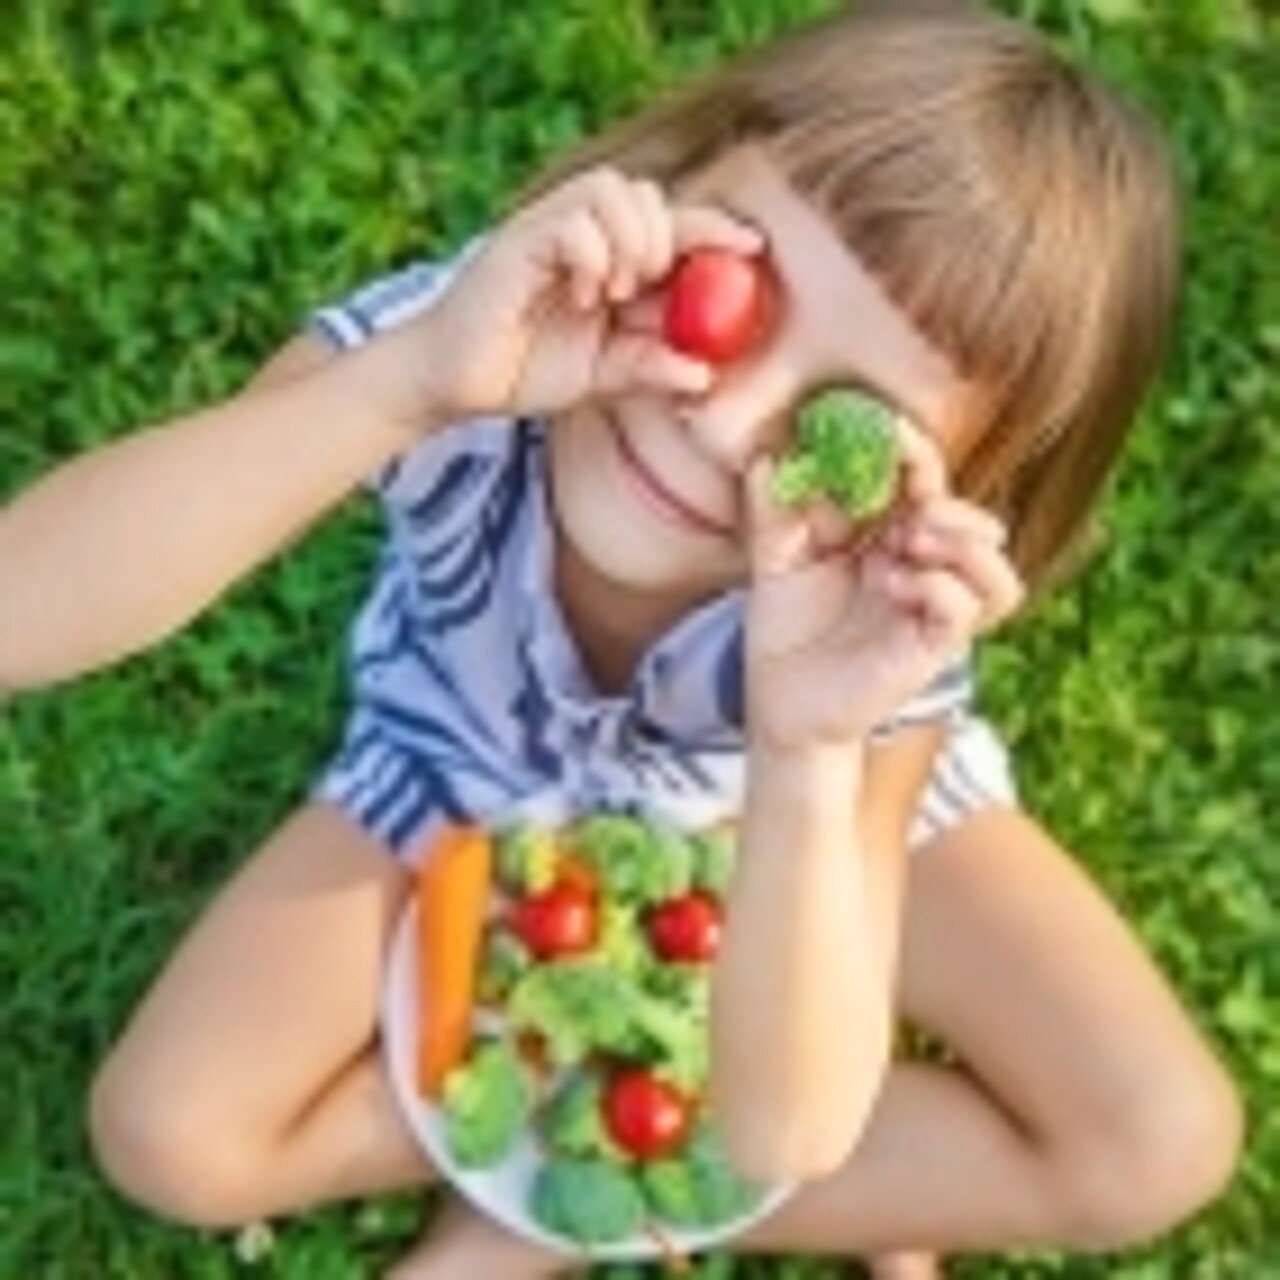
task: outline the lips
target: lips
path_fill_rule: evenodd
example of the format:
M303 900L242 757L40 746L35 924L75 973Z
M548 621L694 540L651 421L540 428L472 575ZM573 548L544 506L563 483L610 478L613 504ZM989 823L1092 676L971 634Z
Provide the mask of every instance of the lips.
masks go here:
M687 529L721 538L730 536L733 531L731 527L707 514L678 495L650 470L635 451L623 430L615 423L610 428L623 472L648 506L656 509L665 520Z

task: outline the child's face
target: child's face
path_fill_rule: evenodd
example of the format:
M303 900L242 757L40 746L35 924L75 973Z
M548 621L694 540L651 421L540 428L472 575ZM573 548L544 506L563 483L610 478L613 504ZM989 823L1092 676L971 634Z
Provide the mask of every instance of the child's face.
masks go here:
M711 392L693 403L650 392L580 408L559 421L550 435L553 484L560 526L580 560L612 585L692 602L743 582L747 569L743 481L749 462L761 452L778 453L788 442L793 414L803 397L821 385L843 382L867 388L898 408L935 439L954 463L961 449L954 425L964 384L952 367L885 295L827 222L795 191L760 148L739 147L682 186L680 200L719 205L764 231L778 295L776 315L764 341L720 373Z

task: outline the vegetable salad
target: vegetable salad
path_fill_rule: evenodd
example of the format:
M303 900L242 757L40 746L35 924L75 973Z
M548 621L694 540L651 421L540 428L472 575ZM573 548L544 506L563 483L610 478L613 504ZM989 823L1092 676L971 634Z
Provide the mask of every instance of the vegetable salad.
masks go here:
M450 1152L459 1166L476 1170L500 1164L526 1132L535 1134L542 1158L529 1191L528 1211L543 1228L581 1246L605 1245L669 1226L691 1229L719 1226L752 1210L763 1194L732 1171L709 1126L704 1100L709 1070L707 1023L711 963L720 940L722 899L735 851L727 832L680 833L628 814L595 814L558 829L525 823L500 831L492 839L493 896L477 931L473 1032L435 1090Z

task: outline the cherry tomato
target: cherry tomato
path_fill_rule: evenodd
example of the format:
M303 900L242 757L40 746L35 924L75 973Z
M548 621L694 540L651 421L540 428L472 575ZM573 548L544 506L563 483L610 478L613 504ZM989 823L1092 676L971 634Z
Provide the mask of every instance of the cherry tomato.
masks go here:
M661 959L671 962L706 962L714 958L718 950L722 931L722 912L718 901L709 894L695 891L663 902L649 912L646 919L646 931L651 945Z
M668 286L663 319L663 331L666 342L679 352L711 364L724 364L743 356L759 338L768 318L770 293L766 269L759 260L723 249L709 247L693 250L682 258L676 266Z
M536 958L543 959L588 950L595 944L597 932L597 913L593 895L577 884L562 879L543 891L517 900L509 910L508 926Z
M606 1128L613 1141L629 1155L641 1161L658 1158L671 1152L683 1142L689 1130L694 1108L690 1100L670 1085L645 1070L629 1069L617 1073L608 1081L602 1102L602 1110Z

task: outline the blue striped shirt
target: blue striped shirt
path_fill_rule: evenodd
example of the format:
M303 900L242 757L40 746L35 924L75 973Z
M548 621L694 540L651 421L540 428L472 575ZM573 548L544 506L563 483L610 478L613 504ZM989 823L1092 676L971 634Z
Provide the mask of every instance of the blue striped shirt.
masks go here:
M494 821L519 810L563 813L598 807L642 809L694 827L734 817L741 807L744 783L743 592L734 590L688 613L645 653L625 692L605 695L594 687L555 599L544 424L491 418L460 423L421 442L369 482L384 506L388 533L372 589L353 626L350 649L354 702L342 747L317 784L317 794L337 804L396 852L412 858L440 824L450 821ZM314 326L340 348L349 348L431 306L456 269L420 263L316 314ZM970 701L971 675L967 662L949 671L876 732L955 715Z

